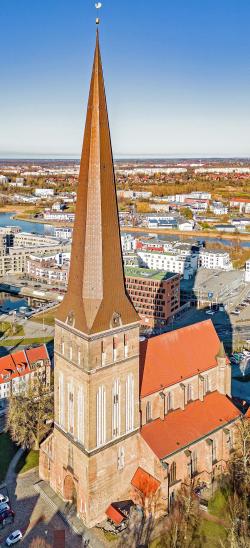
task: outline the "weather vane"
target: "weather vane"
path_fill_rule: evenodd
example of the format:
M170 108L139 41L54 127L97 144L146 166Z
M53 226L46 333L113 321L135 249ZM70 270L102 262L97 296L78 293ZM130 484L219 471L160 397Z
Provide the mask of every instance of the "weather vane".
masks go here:
M101 9L102 5L102 3L100 2L96 3L95 2L95 7L97 10ZM96 20L96 24L99 25L100 21L99 17L97 17Z

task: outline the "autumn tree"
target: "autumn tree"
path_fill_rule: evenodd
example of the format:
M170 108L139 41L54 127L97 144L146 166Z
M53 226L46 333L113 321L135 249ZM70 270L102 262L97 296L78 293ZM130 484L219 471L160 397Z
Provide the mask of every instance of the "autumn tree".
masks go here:
M38 449L41 442L49 432L53 418L53 392L50 386L45 385L41 378L37 377L35 382L29 382L28 387L20 393L14 394L10 397L7 419L7 430L9 430L12 440L22 447Z

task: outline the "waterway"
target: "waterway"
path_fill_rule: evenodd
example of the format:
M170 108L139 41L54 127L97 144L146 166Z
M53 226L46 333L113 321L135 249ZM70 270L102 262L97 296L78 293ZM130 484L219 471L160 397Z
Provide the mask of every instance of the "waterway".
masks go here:
M12 226L16 226L20 227L23 232L34 233L44 235L42 234L54 235L54 228L52 225L48 225L40 223L29 221L19 220L14 218L16 212L10 212L6 213L2 212L0 214L0 227Z
M138 238L143 237L147 237L149 236L154 237L159 240L168 241L184 241L197 242L198 239L202 241L211 243L212 242L218 243L230 247L234 247L236 244L243 248L250 248L250 242L242 240L236 242L236 240L225 239L219 237L206 237L202 236L202 231L199 236L193 237L188 236L190 235L185 235L185 233L179 234L165 234L153 233L148 230L148 232L132 232L128 229L124 231L133 236Z

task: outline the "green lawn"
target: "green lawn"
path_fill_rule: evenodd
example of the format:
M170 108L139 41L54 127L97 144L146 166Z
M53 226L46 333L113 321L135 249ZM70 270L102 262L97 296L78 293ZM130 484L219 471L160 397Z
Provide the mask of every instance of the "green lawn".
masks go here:
M220 490L217 490L214 495L210 500L208 504L208 509L209 513L218 517L222 519L226 518L226 510L227 502L226 497L224 492Z
M0 436L0 482L4 481L5 476L10 462L14 456L18 449L18 447L14 444L10 438L8 433L1 433Z
M23 454L16 467L16 472L20 474L21 474L30 470L33 468L38 466L39 462L39 451L30 450L30 451Z
M48 337L41 337L13 339L5 339L0 341L0 346L5 346L3 347L10 346L15 346L22 345L26 346L34 344L41 344L50 342L53 338L52 336Z
M221 525L206 520L202 520L200 532L202 541L202 545L208 548L219 548L225 545L225 543L227 536L225 528Z

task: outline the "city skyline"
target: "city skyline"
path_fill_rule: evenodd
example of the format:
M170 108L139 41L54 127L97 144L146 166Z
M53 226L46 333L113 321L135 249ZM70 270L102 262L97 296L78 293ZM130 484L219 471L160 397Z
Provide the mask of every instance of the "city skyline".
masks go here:
M159 0L157 7L152 3L136 2L114 3L103 1L101 17L101 40L106 68L105 76L108 95L113 146L115 157L176 157L249 156L248 139L248 127L250 119L249 96L250 75L249 68L249 38L246 27L250 9L245 1L239 7L234 0L227 2L223 0L218 7L215 0L202 7L194 0L188 6L181 0L174 6ZM5 83L0 92L2 130L0 140L0 157L79 157L82 138L82 122L85 116L89 75L89 51L93 45L93 31L95 15L94 2L88 0L84 5L77 0L73 11L65 1L35 6L28 0L22 6L15 0L11 3L3 0L3 33L2 37L3 59L2 76Z

